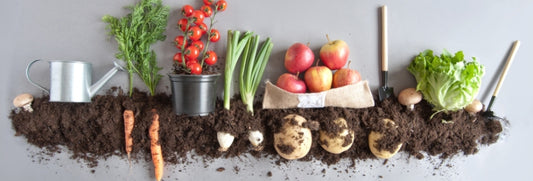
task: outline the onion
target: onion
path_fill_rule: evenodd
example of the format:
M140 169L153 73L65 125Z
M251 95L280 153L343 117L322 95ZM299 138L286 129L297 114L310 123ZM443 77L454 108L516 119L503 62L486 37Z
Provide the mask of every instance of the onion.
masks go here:
M219 143L220 146L219 151L220 151L224 152L228 150L228 149L231 145L233 143L234 137L234 136L229 133L223 132L217 132L217 139Z
M264 137L263 139L263 134L259 131L257 130L253 130L255 131L250 131L248 137L249 140L251 144L255 147L260 149L260 146L263 141Z

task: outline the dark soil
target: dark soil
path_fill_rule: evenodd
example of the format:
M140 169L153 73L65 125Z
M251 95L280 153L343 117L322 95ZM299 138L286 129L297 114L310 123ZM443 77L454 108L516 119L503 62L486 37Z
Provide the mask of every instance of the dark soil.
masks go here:
M338 155L328 153L318 145L319 131L313 131L313 142L309 155L299 160L308 161L315 159L328 164L334 164L345 157L354 160L375 158L369 150L368 135L372 130L386 134L386 139L378 140L379 148L391 150L393 143L404 142L401 150L419 159L423 159L425 153L445 159L458 154L468 155L477 153L481 144L491 144L496 142L503 127L499 120L489 120L483 117L481 113L471 115L463 111L436 114L432 119L428 119L433 113L430 105L423 101L415 106L414 111L409 111L397 102L395 98L390 98L382 102L376 101L376 107L361 109L333 108L264 110L259 103L255 105L254 115L250 114L238 96L233 98L230 111L222 109L222 101L217 101L216 112L204 117L191 117L175 115L173 111L170 96L165 94L150 96L144 92L135 91L132 97L128 97L120 88L113 88L105 95L98 95L93 98L91 103L50 103L47 96L35 98L33 105L34 112L30 113L13 108L9 117L17 136L24 136L28 142L51 153L61 152L61 145L71 151L73 159L81 159L89 162L89 166L96 166L99 160L114 155L125 157L123 111L127 109L133 110L135 114L135 124L132 134L133 144L132 158L150 160L150 140L148 134L148 129L151 123L151 110L156 109L160 117L160 141L165 162L173 164L186 163L187 153L193 151L204 159L224 157L235 157L245 153L258 157L266 157L277 154L273 144L273 133L280 129L282 118L291 113L299 114L310 122L317 121L322 129L335 130L329 122L339 117L345 118L349 128L355 131L355 141L350 149ZM224 131L235 135L235 140L227 152L219 152L216 131ZM247 135L249 130L262 130L265 138L262 151L252 148ZM396 125L395 129L386 129L381 120L385 118L393 119Z

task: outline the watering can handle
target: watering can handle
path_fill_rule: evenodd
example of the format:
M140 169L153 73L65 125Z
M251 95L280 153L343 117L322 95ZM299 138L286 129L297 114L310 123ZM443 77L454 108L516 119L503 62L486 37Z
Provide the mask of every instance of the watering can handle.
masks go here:
M42 86L38 84L31 80L29 73L29 71L32 65L37 62L42 60L38 59L36 60L35 60L28 64L27 68L26 69L26 77L29 82L33 85L39 88L48 93L49 93L49 90Z

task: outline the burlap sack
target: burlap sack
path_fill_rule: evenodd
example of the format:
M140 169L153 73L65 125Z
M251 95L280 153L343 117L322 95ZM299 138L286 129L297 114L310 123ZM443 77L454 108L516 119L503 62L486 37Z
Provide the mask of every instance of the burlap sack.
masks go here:
M365 80L355 84L332 89L318 93L313 93L297 94L288 92L274 85L268 81L266 83L265 93L263 101L263 109L274 109L297 108L312 108L333 107L356 108L365 108L374 106L374 100L367 81Z

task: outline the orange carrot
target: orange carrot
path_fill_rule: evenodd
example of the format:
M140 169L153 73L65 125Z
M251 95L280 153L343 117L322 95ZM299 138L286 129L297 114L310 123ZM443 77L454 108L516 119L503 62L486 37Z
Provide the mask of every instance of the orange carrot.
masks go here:
M128 160L130 163L130 167L131 165L130 153L132 152L133 140L132 136L131 136L134 125L134 115L132 110L125 110L123 115L124 119L125 137L125 149L127 153Z
M159 142L159 115L158 115L156 110L152 108L152 123L149 129L149 134L151 141L151 153L154 166L155 176L156 180L159 181L161 180L163 173L163 158L162 153L161 146Z

